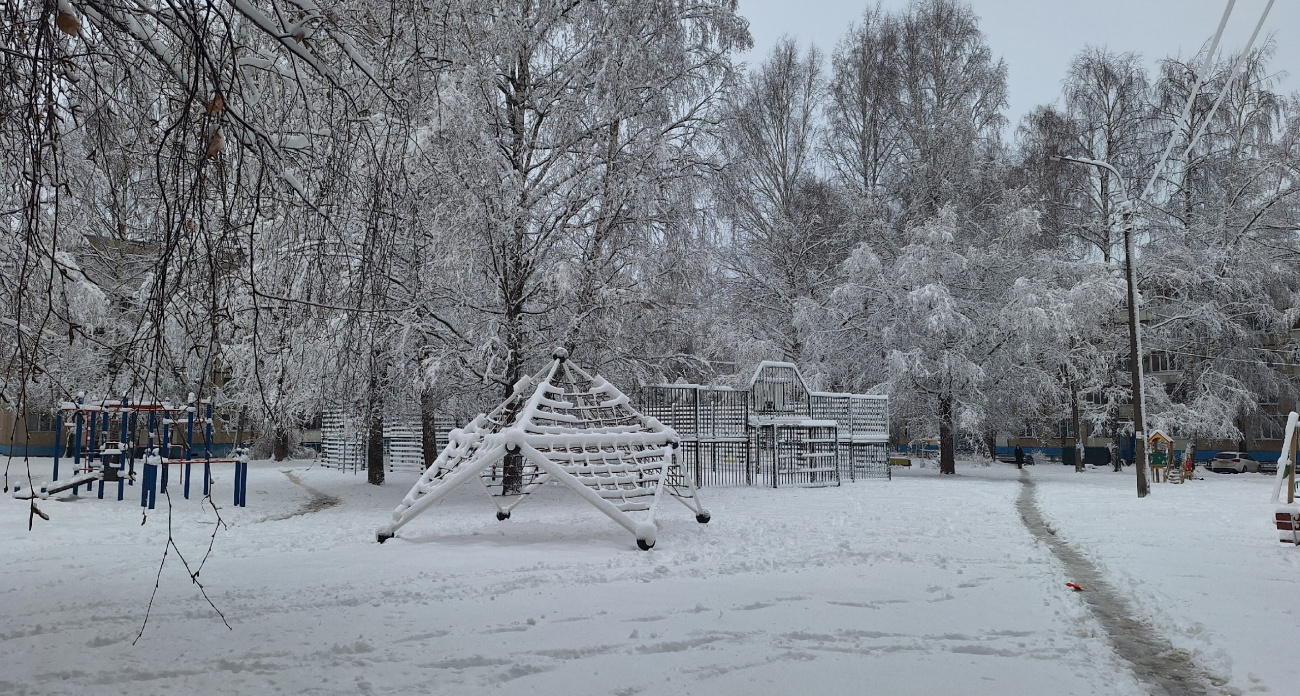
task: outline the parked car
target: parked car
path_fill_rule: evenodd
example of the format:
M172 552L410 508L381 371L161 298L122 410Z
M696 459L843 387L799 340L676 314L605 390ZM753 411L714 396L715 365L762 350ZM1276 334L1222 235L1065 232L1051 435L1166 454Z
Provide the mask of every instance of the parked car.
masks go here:
M1278 465L1277 460L1261 460L1259 463L1259 472L1267 474L1276 474Z
M1228 473L1258 472L1262 469L1259 461L1255 460L1248 452L1224 451L1218 453L1206 463L1206 468L1213 472Z

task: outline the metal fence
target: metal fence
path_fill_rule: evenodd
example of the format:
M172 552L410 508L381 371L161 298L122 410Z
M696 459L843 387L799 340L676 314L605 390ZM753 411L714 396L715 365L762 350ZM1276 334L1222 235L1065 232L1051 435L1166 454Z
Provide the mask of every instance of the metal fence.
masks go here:
M749 441L745 438L727 440L685 440L679 449L683 467L692 473L697 486L730 486L763 485L763 474L753 465L749 452Z
M746 439L749 410L748 392L723 388L684 384L646 386L639 393L639 408L644 415L652 416L677 432L685 441L704 440L716 441L741 440Z
M797 424L772 424L754 428L754 451L759 471L765 473L765 484L773 487L790 486L811 487L838 486L841 481L836 438L836 428L832 421L821 421L822 425L813 425L808 422Z
M789 363L764 362L759 367L750 385L751 408L754 413L773 416L790 415L809 415L809 392L803 379L796 367Z
M839 458L844 473L852 481L872 479L892 479L892 474L888 459L888 445L884 442L839 442L838 446Z
M879 478L888 479L892 476L888 461L887 443L888 439L888 396L817 392L810 395L810 415L816 419L834 420L837 424L836 435L838 458L843 474L851 480Z
M366 469L367 435L362 419L336 409L323 412L321 430L321 465L356 472ZM384 459L386 472L423 472L424 460L422 426L418 415L386 415L384 423ZM459 421L444 417L434 417L434 450L440 452L448 443L448 433L459 425Z
M887 396L808 392L795 366L781 363L764 363L759 369L750 390L683 384L643 386L637 393L638 409L677 431L682 439L680 454L684 468L693 474L697 486L814 486L837 485L843 480L890 479L887 451L888 429L888 400Z

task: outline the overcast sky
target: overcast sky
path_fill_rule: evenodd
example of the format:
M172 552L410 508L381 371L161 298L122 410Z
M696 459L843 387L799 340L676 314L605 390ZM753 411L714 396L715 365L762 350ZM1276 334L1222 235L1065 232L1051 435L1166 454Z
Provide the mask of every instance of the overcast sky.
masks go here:
M1013 126L1035 105L1056 101L1070 60L1086 45L1102 45L1118 51L1140 52L1152 74L1156 61L1169 55L1188 57L1213 37L1227 0L969 0L993 53L1006 61L1009 74L1010 107L1007 112ZM780 36L788 34L805 46L812 41L828 56L848 25L857 21L869 3L862 0L739 0L739 12L749 20L755 49L741 58L756 66ZM1273 5L1261 36L1272 33L1278 49L1269 67L1292 74L1278 88L1285 94L1300 88L1300 1L1279 0ZM1219 49L1240 50L1247 41L1268 0L1237 0ZM883 0L885 9L905 8L908 0Z

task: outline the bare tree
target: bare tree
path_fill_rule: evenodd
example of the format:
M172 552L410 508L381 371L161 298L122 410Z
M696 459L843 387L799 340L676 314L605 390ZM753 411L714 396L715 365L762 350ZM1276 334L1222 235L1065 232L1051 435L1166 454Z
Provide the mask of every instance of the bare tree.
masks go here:
M900 140L897 96L900 88L901 68L899 59L900 27L897 17L886 13L878 6L864 10L860 23L851 27L837 45L832 57L833 75L827 112L828 127L825 145L829 163L843 185L868 199L880 198L892 190L896 181Z
M903 138L904 182L899 191L908 218L927 219L949 204L965 205L980 195L975 189L984 184L970 173L998 157L1007 96L1005 62L994 59L969 5L953 0L919 0L911 4L900 20L898 119Z
M1066 112L1071 121L1074 140L1069 151L1057 153L1107 162L1130 174L1130 180L1137 181L1148 166L1148 133L1147 80L1139 55L1132 53L1117 54L1103 48L1087 47L1071 63L1064 90ZM1107 168L1071 168L1080 170L1089 177L1088 196L1077 203L1085 213L1073 233L1083 241L1099 250L1106 262L1110 263L1119 240L1115 239L1111 223L1117 200L1124 199L1113 190L1118 184Z
M756 353L776 353L788 360L805 360L805 341L798 324L802 305L826 296L833 284L835 268L851 247L839 214L839 194L818 175L818 148L821 138L818 116L825 96L820 53L814 48L801 52L793 40L787 38L776 45L762 65L735 91L729 104L725 156L728 163L718 178L717 196L731 232L722 261L735 277L730 295L735 308L737 331L755 344Z
M628 306L629 260L634 249L643 254L677 189L700 177L703 158L690 152L710 126L711 112L729 76L731 47L748 44L748 36L731 3L721 1L685 6L667 2L557 3L526 0L485 8L448 1L444 6L445 31L455 38L447 47L448 72L439 85L441 96L437 142L426 163L445 183L439 219L470 253L471 263L454 293L464 310L451 319L462 341L447 353L464 370L508 395L524 370L524 363L557 341L577 342L588 331ZM566 313L577 317L577 324L561 320Z

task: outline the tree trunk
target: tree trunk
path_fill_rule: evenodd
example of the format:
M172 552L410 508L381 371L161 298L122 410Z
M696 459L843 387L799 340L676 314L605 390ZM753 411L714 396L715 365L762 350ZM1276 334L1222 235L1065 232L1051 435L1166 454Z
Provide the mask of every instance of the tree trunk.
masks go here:
M991 431L985 434L985 443L989 457L995 464L998 459L996 449L997 431Z
M1071 400L1071 419L1074 436L1075 466L1076 474L1085 471L1083 457L1084 453L1083 438L1077 386L1071 378L1070 384Z
M290 437L288 429L282 425L276 425L274 428L273 443L273 459L278 462L286 460L289 455L289 441Z
M382 485L385 479L384 458L384 421L385 399L381 390L383 373L380 347L377 343L372 345L369 367L369 376L366 397L365 422L366 432L366 456L367 482L373 485Z
M1110 218L1110 207L1109 174L1106 170L1100 169L1100 218L1105 229L1105 242L1103 252L1103 263L1108 266L1111 262L1114 242L1113 241L1108 222Z
M522 378L521 354L523 341L521 323L515 312L507 312L506 341L508 352L504 377L503 399L508 399L513 396L516 383Z
M423 390L420 396L420 409L423 459L423 468L427 469L433 464L439 454L436 441L436 414L433 396L429 390Z
M236 448L243 446L244 442L244 428L246 412L246 408L241 408L236 417L237 417L236 434L234 446Z
M1148 434L1144 430L1144 406L1142 376L1142 357L1139 343L1140 307L1137 303L1136 275L1134 265L1134 246L1131 220L1130 222L1127 212L1124 219L1125 259L1127 285L1131 394L1135 440L1135 469L1137 496L1142 499L1148 494L1147 469L1145 438Z
M379 409L373 409L368 417L367 430L367 482L373 485L382 485L385 479L384 460L383 414Z
M950 396L945 394L940 397L939 403L940 411L939 417L940 441L940 474L955 474L955 450L952 401Z

